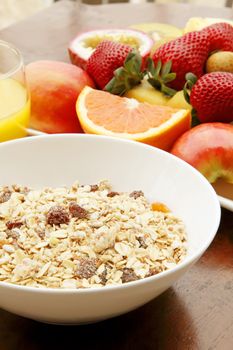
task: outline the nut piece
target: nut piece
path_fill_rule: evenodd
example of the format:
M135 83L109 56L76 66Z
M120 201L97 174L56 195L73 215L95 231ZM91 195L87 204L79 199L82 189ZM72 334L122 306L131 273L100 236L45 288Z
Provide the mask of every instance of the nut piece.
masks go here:
M23 222L15 220L11 220L6 222L6 227L10 230L12 229L21 227L23 224Z
M131 192L129 196L134 198L135 199L136 199L141 196L144 196L144 193L141 191L135 191Z
M75 202L71 202L69 206L69 210L70 212L72 217L81 219L89 217L88 216L88 211L80 206L76 203Z
M139 278L135 273L133 269L129 268L125 268L123 269L122 282L125 283L133 281L140 279Z
M110 197L111 198L116 196L120 194L119 193L114 191L112 191L108 193L107 196L108 197Z
M99 263L98 264L98 259L90 258L81 258L78 263L78 264L76 272L76 276L82 279L82 278L86 278L87 279L91 277L96 273Z
M50 208L47 214L47 223L51 225L68 224L70 219L69 218L69 213L61 206L57 205Z

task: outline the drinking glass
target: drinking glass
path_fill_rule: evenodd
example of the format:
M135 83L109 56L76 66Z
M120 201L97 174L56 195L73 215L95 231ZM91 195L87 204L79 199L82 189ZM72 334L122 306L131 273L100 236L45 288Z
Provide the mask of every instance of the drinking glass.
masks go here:
M11 44L4 41L0 40L0 142L22 137L27 136L27 128L29 123L30 111L30 99L26 82L25 71L23 60L21 53Z

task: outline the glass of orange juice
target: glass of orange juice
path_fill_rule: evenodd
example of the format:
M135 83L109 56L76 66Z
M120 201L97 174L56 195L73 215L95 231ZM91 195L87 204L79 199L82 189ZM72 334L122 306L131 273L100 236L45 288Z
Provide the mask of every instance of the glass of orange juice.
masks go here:
M0 142L22 137L27 136L27 127L29 123L30 111L30 99L27 87L23 59L19 51L12 45L4 41L0 41Z

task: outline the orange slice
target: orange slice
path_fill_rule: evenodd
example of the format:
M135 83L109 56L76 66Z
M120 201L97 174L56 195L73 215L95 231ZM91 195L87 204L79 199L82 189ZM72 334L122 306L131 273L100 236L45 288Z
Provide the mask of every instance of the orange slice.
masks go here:
M182 109L180 110L165 106L151 105L147 103L141 103L134 99L130 98L116 96L107 92L93 89L89 87L85 87L82 91L77 100L76 109L79 120L85 133L113 136L137 141L152 145L165 150L169 150L178 137L190 128L191 120L190 111Z

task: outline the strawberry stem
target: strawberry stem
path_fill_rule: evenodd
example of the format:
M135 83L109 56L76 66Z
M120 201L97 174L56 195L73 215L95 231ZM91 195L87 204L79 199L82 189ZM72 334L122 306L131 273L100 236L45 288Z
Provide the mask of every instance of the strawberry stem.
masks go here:
M197 80L197 78L193 73L189 72L188 74L187 72L185 76L186 82L183 89L184 99L185 97L186 102L190 104L190 93L192 88L196 82Z
M192 118L191 122L191 126L192 128L200 124L201 123L197 115L197 111L193 108L191 111L191 118Z

